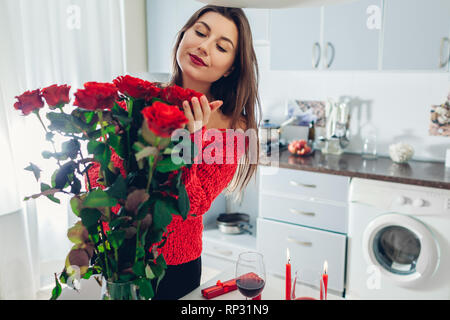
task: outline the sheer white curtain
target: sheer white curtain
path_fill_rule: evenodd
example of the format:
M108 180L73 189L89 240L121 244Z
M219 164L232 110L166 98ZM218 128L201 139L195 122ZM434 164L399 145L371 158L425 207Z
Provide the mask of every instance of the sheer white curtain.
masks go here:
M0 165L0 299L34 299L38 290L53 283L53 273L62 271L65 257L71 245L66 238L67 228L75 221L68 205L68 198L60 197L62 203L58 206L45 198L34 201L22 202L23 197L37 192L39 187L32 174L23 170L31 162L37 164L43 171L42 181L48 183L51 175L56 168L51 160L43 160L40 152L52 149L46 140L42 128L34 115L23 117L13 107L15 96L27 90L32 90L55 84L70 84L72 94L87 81L107 82L124 73L123 62L121 14L120 0L0 0Z

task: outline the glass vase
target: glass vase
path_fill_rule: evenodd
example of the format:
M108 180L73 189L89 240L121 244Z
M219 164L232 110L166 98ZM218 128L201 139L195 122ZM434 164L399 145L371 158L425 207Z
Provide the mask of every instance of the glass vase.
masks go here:
M112 282L103 278L102 283L101 300L142 300L139 294L139 287L131 281L123 282Z

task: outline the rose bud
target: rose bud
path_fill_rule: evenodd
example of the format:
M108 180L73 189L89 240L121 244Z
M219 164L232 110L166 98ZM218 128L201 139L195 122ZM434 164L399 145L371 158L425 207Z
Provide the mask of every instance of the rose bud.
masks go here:
M42 95L45 99L50 109L53 109L59 106L62 107L62 105L69 103L70 99L69 96L70 86L64 85L59 86L55 84L41 90Z
M43 107L44 106L44 102L40 93L40 89L37 89L33 91L27 91L25 92L21 95L15 97L19 101L14 104L14 108L17 110L21 110L23 114L23 115L27 115L36 110Z
M125 205L125 209L130 212L133 212L136 216L138 208L140 204L146 202L149 198L149 196L145 189L138 189L129 194L126 201Z

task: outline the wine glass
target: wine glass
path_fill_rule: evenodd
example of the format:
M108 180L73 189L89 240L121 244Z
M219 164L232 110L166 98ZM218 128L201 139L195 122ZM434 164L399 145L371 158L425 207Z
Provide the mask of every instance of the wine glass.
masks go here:
M244 252L239 254L238 260L236 266L236 284L239 291L247 298L253 298L258 296L262 291L265 285L266 277L265 268L262 254L255 252Z
M322 274L309 269L302 269L295 272L294 280L292 285L291 300L327 300Z

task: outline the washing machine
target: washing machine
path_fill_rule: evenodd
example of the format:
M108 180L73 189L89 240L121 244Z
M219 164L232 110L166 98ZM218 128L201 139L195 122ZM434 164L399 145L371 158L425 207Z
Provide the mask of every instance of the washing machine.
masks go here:
M346 299L450 299L450 190L432 188L381 181L353 178L350 185L349 224L348 235Z

